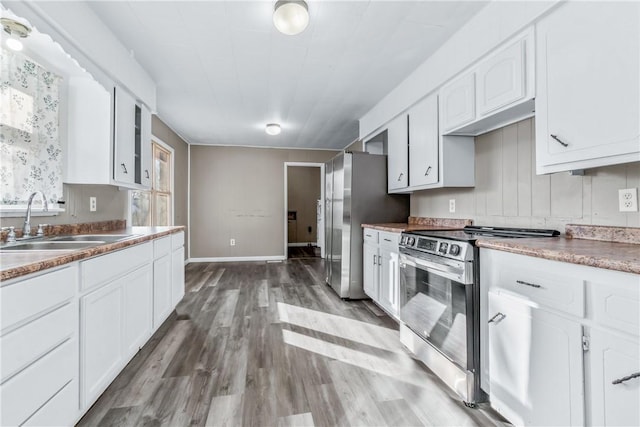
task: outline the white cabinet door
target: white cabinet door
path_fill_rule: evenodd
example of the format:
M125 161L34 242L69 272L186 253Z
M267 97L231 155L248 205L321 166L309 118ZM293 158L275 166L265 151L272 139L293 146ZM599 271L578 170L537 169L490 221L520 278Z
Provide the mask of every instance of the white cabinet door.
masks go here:
M438 183L438 166L439 162L438 149L439 134L438 129L438 99L436 95L431 95L409 110L409 159L410 163L409 174L410 172L409 185L413 186Z
M122 346L123 320L123 289L121 281L116 281L81 298L81 376L82 406L85 407L93 401L108 385L118 373L121 366L123 350Z
M520 40L512 46L493 56L479 65L476 72L477 76L477 108L478 116L483 116L522 99L525 95L525 70L524 55L525 49L524 40Z
M584 425L583 361L582 344L582 326L578 323L530 306L522 300L489 291L488 311L489 325L489 352L491 405L515 425Z
M153 309L152 311L153 287L153 272L150 264L127 275L121 280L124 291L124 346L126 356L132 356L137 352L150 336L152 331Z
M171 306L174 307L181 301L185 293L185 287L184 289L185 281L184 258L184 248L180 247L179 249L172 252L172 302Z
M378 255L378 246L373 244L365 243L363 246L363 284L364 292L376 302L378 299L379 278Z
M441 113L440 111L441 129L443 134L447 132L470 122L474 120L476 116L475 107L475 73L469 73L456 79L441 89L440 93Z
M379 293L379 304L385 308L391 315L398 317L398 282L399 278L398 273L398 253L388 249L380 248L380 258L379 256L380 266Z
M388 192L408 187L409 183L408 168L408 131L407 116L403 114L389 123L387 130L387 142L388 166L387 170L388 174Z
M640 160L640 27L640 2L567 2L537 25L536 102L536 157L537 173L546 173Z
M637 340L624 339L605 330L592 329L590 340L591 364L592 424L603 426L640 426L640 377L624 379L640 373L640 345Z
M168 316L172 309L172 295L171 254L169 254L154 260L153 275L153 326L156 330Z
M130 184L135 182L135 165L134 161L135 145L135 99L125 91L118 88L114 88L115 105L114 136L114 179L117 181Z
M152 151L151 132L152 120L150 110L141 104L141 143L142 147L141 170L141 184L147 188L151 188L152 168Z

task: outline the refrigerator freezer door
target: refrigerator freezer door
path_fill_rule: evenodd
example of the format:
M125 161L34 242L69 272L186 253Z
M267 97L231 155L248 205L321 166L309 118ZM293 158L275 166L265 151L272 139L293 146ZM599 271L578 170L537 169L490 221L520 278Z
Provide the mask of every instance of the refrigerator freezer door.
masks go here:
M332 207L331 250L331 272L330 285L338 294L342 298L348 297L348 288L343 290L342 283L343 269L346 269L347 275L349 266L343 262L344 210L344 165L345 155L340 155L333 159Z

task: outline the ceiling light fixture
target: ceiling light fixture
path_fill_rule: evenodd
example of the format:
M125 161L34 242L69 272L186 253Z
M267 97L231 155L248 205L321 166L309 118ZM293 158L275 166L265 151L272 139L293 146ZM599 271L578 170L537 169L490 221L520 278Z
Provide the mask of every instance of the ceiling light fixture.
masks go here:
M273 135L271 136L277 135L281 133L281 127L279 124L275 123L270 123L266 125L265 132L269 135Z
M282 33L288 35L296 35L305 30L309 22L309 15L307 3L303 0L278 0L274 5L273 21L276 28Z
M20 39L27 37L31 31L31 28L24 24L13 19L9 18L1 18L0 22L5 32L11 36L6 40L7 47L15 51L21 51L23 48L23 44Z

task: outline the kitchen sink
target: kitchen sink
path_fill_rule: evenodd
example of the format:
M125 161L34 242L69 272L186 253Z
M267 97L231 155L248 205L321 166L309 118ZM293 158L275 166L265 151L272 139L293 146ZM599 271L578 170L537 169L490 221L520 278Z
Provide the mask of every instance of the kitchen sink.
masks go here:
M95 246L106 243L105 241L74 241L70 242L60 241L33 241L31 242L19 243L6 246L0 247L0 252L11 251L63 251L83 249L89 247Z
M56 237L50 239L49 241L54 242L92 242L111 243L115 242L136 236L136 234L122 234L118 235L114 234L107 234L101 235L95 234L87 235L72 235Z

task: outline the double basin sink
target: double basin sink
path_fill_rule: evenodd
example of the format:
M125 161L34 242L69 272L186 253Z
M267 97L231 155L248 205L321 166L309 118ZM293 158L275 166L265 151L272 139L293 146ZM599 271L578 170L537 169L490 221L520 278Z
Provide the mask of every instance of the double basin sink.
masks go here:
M88 234L84 235L71 235L46 238L36 238L31 240L21 241L0 246L0 253L5 252L40 251L59 251L78 250L109 243L112 243L134 237L139 235L133 234L107 234L103 235L95 234Z

